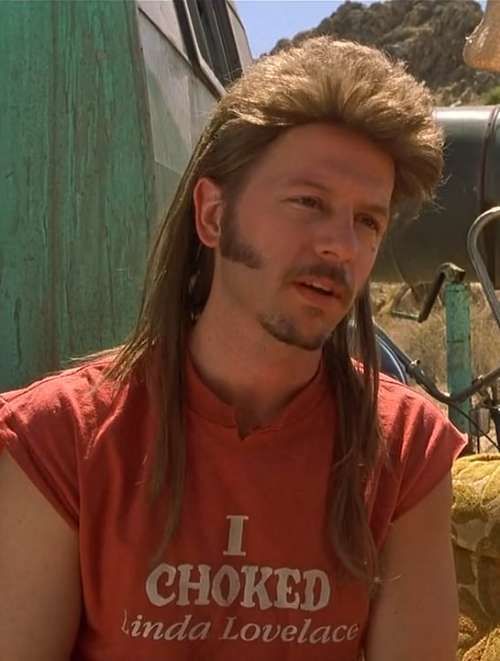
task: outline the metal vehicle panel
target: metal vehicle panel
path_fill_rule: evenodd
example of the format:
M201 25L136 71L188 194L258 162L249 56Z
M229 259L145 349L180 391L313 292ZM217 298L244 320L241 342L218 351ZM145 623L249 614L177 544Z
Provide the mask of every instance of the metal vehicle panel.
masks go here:
M444 129L446 138L444 180L433 203L427 206L415 220L411 208L405 209L395 218L378 258L373 279L388 282L405 282L412 285L433 281L440 266L448 261L464 269L468 280L475 281L477 277L467 252L467 234L473 222L483 211L500 204L500 106L440 108L435 112ZM496 287L500 289L500 228L497 223L488 227L480 238L479 247L490 277Z

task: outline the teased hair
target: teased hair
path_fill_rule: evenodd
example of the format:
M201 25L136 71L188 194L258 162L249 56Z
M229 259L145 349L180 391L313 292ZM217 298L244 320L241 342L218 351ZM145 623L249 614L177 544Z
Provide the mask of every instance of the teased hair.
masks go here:
M183 364L190 327L207 301L211 284L213 253L200 245L194 226L192 191L199 177L210 176L230 195L236 192L247 172L266 147L288 128L314 122L335 122L359 131L392 157L395 167L393 206L410 201L414 207L431 198L442 171L442 134L433 117L431 93L406 72L403 64L392 61L377 49L321 36L256 62L229 90L216 107L184 173L168 213L160 225L148 265L141 309L136 327L124 345L117 350L108 375L124 384L135 369L144 375L161 416L151 478L152 494L158 498L168 484L170 510L163 541L168 544L179 523L186 464L185 435L183 412ZM377 555L368 520L364 499L366 486L377 462L386 455L377 420L378 362L367 286L357 299L350 315L339 324L324 348L324 361L336 396L338 427L335 431L334 454L329 522L333 550L346 573L373 583L377 569Z

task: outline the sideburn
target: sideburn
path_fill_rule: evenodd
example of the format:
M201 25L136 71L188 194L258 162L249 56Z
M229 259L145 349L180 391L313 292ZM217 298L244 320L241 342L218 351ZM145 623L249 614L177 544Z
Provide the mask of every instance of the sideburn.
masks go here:
M241 236L234 198L225 205L221 226L221 234L219 247L221 256L233 262L242 264L251 269L256 270L260 269L264 266L262 256L248 243Z
M206 304L210 291L213 278L214 266L214 257L213 250L202 245L198 239L198 246L196 255L193 261L192 273L190 277L189 288L189 315L192 322L196 321Z
M262 260L252 247L241 239L238 229L236 209L238 198L252 167L259 158L263 149L258 151L254 159L237 170L225 175L222 180L208 172L200 172L198 176L210 176L223 188L224 200L224 207L221 222L221 234L219 247L222 256L236 263L245 264L248 268L257 269L262 267ZM207 302L211 289L214 271L214 250L205 246L200 242L194 223L194 209L191 202L190 214L192 219L190 258L191 265L189 281L189 314L191 322L195 321L201 313Z

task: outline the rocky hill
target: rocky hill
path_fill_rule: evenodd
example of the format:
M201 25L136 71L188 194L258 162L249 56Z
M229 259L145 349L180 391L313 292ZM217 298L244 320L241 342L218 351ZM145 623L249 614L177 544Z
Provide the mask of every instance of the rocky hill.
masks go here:
M463 63L462 51L466 38L481 20L483 13L480 5L473 0L388 0L367 5L357 2L346 1L335 13L325 19L314 29L299 33L291 40L285 39L279 40L272 52L285 48L310 36L328 34L340 38L376 46L407 63L408 69L417 79L425 81L434 93L437 104L447 106L480 103L485 100L489 91L500 84L500 76L473 70Z

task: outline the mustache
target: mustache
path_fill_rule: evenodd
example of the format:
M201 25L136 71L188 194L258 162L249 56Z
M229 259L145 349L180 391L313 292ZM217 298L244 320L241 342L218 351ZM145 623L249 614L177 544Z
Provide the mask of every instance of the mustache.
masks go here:
M353 287L351 279L346 270L338 264L332 264L319 263L302 266L294 269L290 273L290 280L295 280L302 277L325 277L331 280L335 286L339 289L344 297L349 298L353 295Z

